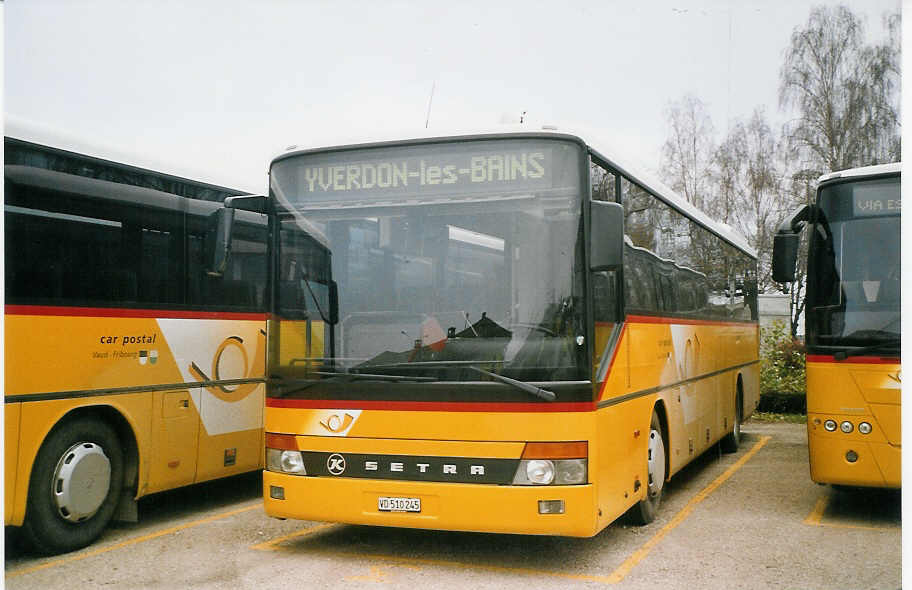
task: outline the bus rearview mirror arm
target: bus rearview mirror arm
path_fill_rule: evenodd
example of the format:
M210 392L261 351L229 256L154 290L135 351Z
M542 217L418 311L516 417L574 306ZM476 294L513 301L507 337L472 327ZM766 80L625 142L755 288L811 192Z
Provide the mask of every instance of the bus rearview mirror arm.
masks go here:
M620 269L623 262L624 211L622 205L614 202L598 201L590 201L590 216L591 228L589 242L589 269L594 272Z
M790 283L795 281L797 259L800 242L800 233L809 220L814 209L814 205L804 205L781 223L774 237L772 264L772 277L775 282L782 283Z
M266 196L262 195L243 195L239 196L227 197L224 202L225 208L237 209L265 214L267 211L268 200Z

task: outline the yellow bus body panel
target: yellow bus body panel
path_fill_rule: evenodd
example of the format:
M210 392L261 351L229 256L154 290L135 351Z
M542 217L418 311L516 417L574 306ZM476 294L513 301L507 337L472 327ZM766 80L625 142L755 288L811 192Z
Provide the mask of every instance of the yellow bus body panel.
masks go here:
M601 404L642 391L656 391L668 417L669 475L673 475L698 455L717 442L731 430L739 376L741 380L743 403L743 419L753 413L759 402L759 328L754 324L692 322L671 320L628 322L618 348L617 357L600 395ZM629 423L631 427L643 428L643 413L637 413L635 422ZM647 429L652 410L644 417Z
M276 517L370 525L465 531L554 535L588 537L598 533L596 515L592 508L595 504L594 486L507 486L359 479L307 478L268 472L264 473L264 506L267 514ZM421 498L421 513L395 513L378 511L378 499L383 496ZM565 500L565 514L538 514L538 500ZM270 486L283 486L286 500L270 499Z
M5 314L5 397L17 400L5 403L5 524L20 526L25 518L29 482L35 457L50 431L72 411L105 408L121 416L135 440L137 450L136 497L196 482L258 469L263 466L263 415L265 355L265 320L130 317L113 317L117 312L87 310L67 311L55 316L55 309L15 313L16 305ZM248 380L240 384L208 385L216 379Z
M825 358L810 356L807 363L808 446L811 477L814 482L841 485L892 488L901 488L901 401L902 389L899 363L836 361ZM858 426L862 421L872 425L872 432L868 434L859 433ZM827 420L834 420L838 426L835 432L827 432L823 426ZM851 433L843 433L840 427L843 422L852 423ZM853 450L859 457L855 462L847 461L846 454Z
M21 404L17 403L5 404L4 411L5 434L4 439L4 464L5 490L5 522L9 524L13 523L16 504L16 498L18 474L18 456L19 448ZM22 524L20 520L14 524Z

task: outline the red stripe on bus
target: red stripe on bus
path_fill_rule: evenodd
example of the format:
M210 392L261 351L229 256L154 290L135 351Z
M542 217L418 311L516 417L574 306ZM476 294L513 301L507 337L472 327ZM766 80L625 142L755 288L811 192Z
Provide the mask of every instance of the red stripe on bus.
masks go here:
M399 411L481 412L587 412L596 410L596 403L590 402L524 403L468 402L463 403L447 402L364 401L350 400L320 400L298 399L266 398L266 407L289 409L349 409Z
M706 320L676 317L642 316L628 315L626 319L626 323L665 324L697 325L732 326L757 326L757 320L749 320L738 322L717 320Z
M206 319L266 321L267 313L182 310L142 309L126 308L105 308L49 306L15 305L6 305L4 311L5 315L50 316L85 317L147 318L160 319Z
M880 357L850 356L843 360L836 360L834 356L830 355L807 355L806 362L826 363L847 364L900 364L902 359L893 357Z

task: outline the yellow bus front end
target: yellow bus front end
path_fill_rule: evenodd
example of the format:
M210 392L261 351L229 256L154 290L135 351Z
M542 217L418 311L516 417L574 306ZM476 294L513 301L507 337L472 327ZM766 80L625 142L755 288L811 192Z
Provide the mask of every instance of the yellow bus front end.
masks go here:
M267 470L263 480L266 513L274 517L373 525L465 531L590 536L599 531L595 486L589 482L588 461L597 461L597 446L589 444L594 432L594 413L590 411L479 413L474 412L387 410L300 407L270 399L266 417L271 432L300 433L267 435ZM519 443L532 432L545 442ZM291 468L295 473L279 472Z
M806 206L783 224L776 237L773 277L781 281L793 280L797 247L797 235L806 222L810 225L808 250L806 319L808 440L811 477L815 482L847 486L901 488L901 244L901 164L895 163L830 173L820 178L816 204Z
M897 359L884 359L873 357L855 357L839 361L823 355L810 355L807 360L808 404L808 443L811 477L814 482L849 486L901 488L901 366Z

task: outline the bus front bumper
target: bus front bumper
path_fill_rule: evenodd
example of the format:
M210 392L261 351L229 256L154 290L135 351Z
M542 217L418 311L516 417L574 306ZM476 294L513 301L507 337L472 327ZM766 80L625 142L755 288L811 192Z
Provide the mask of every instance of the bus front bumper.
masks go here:
M901 448L884 442L863 442L858 440L842 439L837 435L815 433L812 429L809 433L809 449L811 472L811 479L817 483L865 487L890 488L900 488L902 467Z
M589 537L597 533L597 507L594 488L591 484L570 486L509 486L298 476L264 471L264 509L271 517L356 524L445 530ZM380 497L387 498L420 498L421 512L391 512L378 510ZM563 500L563 513L540 514L540 502L552 502L546 506L553 507Z

